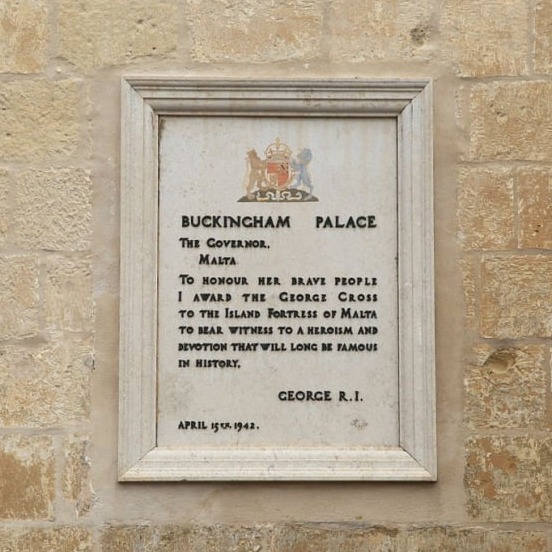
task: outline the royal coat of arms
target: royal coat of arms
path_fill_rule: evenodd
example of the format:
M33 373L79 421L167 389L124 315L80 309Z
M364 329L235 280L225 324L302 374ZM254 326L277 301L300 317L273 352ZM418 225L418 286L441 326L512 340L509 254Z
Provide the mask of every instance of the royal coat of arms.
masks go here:
M313 194L314 187L309 167L312 157L312 151L308 148L304 148L294 157L290 147L277 138L274 143L270 144L265 150L265 159L261 158L255 149L248 150L246 158L246 174L244 184L246 194L239 201L243 202L304 201L319 201Z

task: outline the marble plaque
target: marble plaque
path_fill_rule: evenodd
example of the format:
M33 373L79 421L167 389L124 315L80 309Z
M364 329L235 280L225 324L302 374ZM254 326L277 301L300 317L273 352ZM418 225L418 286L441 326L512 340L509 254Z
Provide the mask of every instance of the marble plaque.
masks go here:
M120 480L432 480L436 479L434 393L431 147L431 83L408 81L204 81L140 78L123 82Z

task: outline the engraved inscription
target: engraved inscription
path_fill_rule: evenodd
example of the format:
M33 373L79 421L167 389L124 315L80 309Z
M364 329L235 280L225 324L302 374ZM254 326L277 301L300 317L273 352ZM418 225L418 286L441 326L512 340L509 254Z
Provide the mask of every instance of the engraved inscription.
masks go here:
M206 447L288 446L365 445L391 446L398 443L398 390L396 165L394 155L382 157L377 153L383 144L368 132L366 124L342 120L330 136L318 120L296 122L296 131L270 139L257 121L247 121L244 128L229 121L237 139L226 142L214 131L210 140L186 153L180 149L184 137L190 138L195 119L180 121L167 118L161 143L160 204L165 217L160 221L159 322L158 338L160 411L158 421L160 443ZM334 158L338 133L350 133L354 140L372 143L373 149L364 154L351 146L339 163ZM386 137L384 147L395 149L396 128L383 119L372 123ZM194 167L190 174L183 167Z

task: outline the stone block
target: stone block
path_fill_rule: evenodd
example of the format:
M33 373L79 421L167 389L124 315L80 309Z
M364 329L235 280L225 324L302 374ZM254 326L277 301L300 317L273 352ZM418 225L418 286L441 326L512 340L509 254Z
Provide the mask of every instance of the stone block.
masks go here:
M54 469L54 455L51 437L35 436L1 435L0 440L0 520L11 520L51 519L53 514L53 501L55 492Z
M434 15L431 2L427 0L375 0L368 2L364 0L334 0L330 5L330 10L328 19L330 58L335 61L361 62L371 60L408 59L429 59L433 54L436 31L433 23Z
M196 526L191 529L189 536L189 549L204 552L218 552L222 550L229 552L245 552L271 550L270 543L271 530L265 526L237 526L215 525L213 526Z
M519 207L518 215L520 228L519 237L519 247L527 248L552 249L552 172L548 169L519 169L517 177L517 188Z
M456 72L462 76L480 76L519 75L528 73L527 60L529 47L527 38L529 31L529 11L527 1L521 0L475 2L471 0L445 0L442 4L440 35L443 46L442 50L446 57L453 62Z
M481 273L480 330L482 336L492 338L552 337L552 277L552 257L536 256L516 256L514 257L490 257L483 260Z
M405 551L414 552L547 552L547 539L545 533L526 531L484 530L480 528L462 528L433 527L429 528L419 528L408 531Z
M48 81L44 80L20 80L0 83L0 111L2 115L0 122L0 161L34 162L55 159L66 159L75 151L79 141L78 109L79 93L77 81L73 80Z
M81 517L89 513L94 503L95 494L92 487L91 476L91 462L88 450L90 445L90 441L88 437L71 436L64 438L64 453L63 492L65 497L75 508L76 517Z
M469 110L470 124L468 129L470 142L469 155L472 160L487 161L509 160L546 161L552 160L552 126L543 123L552 119L552 82L504 82L474 85L471 93Z
M552 0L537 0L535 8L535 32L534 55L534 65L536 73L550 74L552 71Z
M483 344L475 350L473 364L466 369L465 378L466 401L465 412L466 424L473 428L501 428L544 429L546 421L546 370L544 364L544 351L542 347L534 345L497 349Z
M86 70L98 67L127 64L148 56L164 56L176 51L178 23L177 2L173 0L161 0L154 2L147 0L123 0L119 1L107 0L59 0L59 56L78 67Z
M39 284L38 280L39 270L37 257L28 255L1 256L0 259L0 301L0 339L21 338L35 336L39 329L38 315L39 311L39 294L38 290Z
M8 240L8 229L9 211L10 211L8 202L9 200L9 176L7 171L0 169L0 247L4 246Z
M110 526L105 529L101 537L101 552L133 552L138 550L142 550L150 552L172 552L176 550L180 550L185 551L192 550L189 546L189 529L173 526L154 527L145 525L123 525L119 526Z
M81 340L78 344L72 344L66 341L62 344L45 346L35 349L9 345L0 348L0 427L61 427L86 420L89 414L90 377L93 366L92 347Z
M265 526L230 526L217 524L208 526L193 526L187 527L170 525L166 526L129 525L113 526L107 527L101 538L102 552L133 552L137 550L145 550L153 552L172 552L176 550L204 552L253 552L272 551L271 544L271 530Z
M399 550L398 545L397 530L380 527L368 527L340 524L320 524L284 525L276 528L271 552L318 552L322 551L357 552L371 552L375 550L379 552L395 552Z
M91 552L97 550L94 546L91 533L88 529L75 527L59 527L50 529L33 529L13 528L0 530L0 550L7 552Z
M48 35L48 12L45 0L7 0L0 3L0 53L0 73L36 73L44 69L47 63Z
M92 227L91 184L88 172L80 169L48 169L46 170L30 170L19 173L16 177L16 205L14 211L14 225L17 244L22 247L36 249L78 251L90 249Z
M506 436L502 437L476 436L466 442L466 452L465 485L467 493L467 510L471 518L480 521L550 522L552 518L552 502L550 498L552 491L552 440L548 438L535 438L527 436L515 437Z
M213 0L209 2L202 0L188 0L187 5L187 21L192 43L192 54L195 60L202 62L217 61L248 62L265 62L298 59L310 59L318 56L323 28L322 5L321 0L280 0L276 2L269 0L243 0L239 2L231 2L227 0Z
M469 257L461 259L460 264L462 272L462 278L464 301L464 320L466 329L471 329L476 327L477 311L477 265L474 259Z
M46 263L46 276L44 286L44 297L43 301L47 329L79 332L92 330L94 314L94 306L92 294L91 267L90 259L73 259L59 255L48 256Z
M508 249L513 247L515 242L514 221L514 181L512 172L508 170L492 169L464 169L460 172L458 202L460 241L464 249L470 250L487 249Z

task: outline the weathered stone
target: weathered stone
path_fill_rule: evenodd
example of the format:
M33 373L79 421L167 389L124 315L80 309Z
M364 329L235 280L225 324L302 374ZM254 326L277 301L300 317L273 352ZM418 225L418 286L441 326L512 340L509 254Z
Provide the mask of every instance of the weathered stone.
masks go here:
M63 492L65 497L75 506L76 517L80 517L89 513L94 503L94 492L92 486L90 470L91 463L88 451L90 441L88 437L81 437L71 436L64 439L64 455L65 461L63 475Z
M380 527L365 527L336 524L305 524L303 525L286 525L278 527L275 531L274 542L271 552L318 552L322 551L357 552L371 552L375 550L379 552L394 552L398 550L397 541L397 530Z
M547 552L547 539L544 533L524 531L483 530L479 528L444 528L432 527L430 528L418 528L409 531L407 535L407 543L405 551L412 552L538 552Z
M45 68L47 61L48 33L48 11L44 0L5 0L0 5L0 53L0 73L35 73Z
M9 188L9 177L8 172L0 169L0 247L5 245L8 239L8 225L9 209L8 200L9 196L8 192Z
M454 63L457 73L463 76L519 75L527 73L529 18L528 3L524 0L511 0L498 4L494 2L474 2L470 0L445 0L442 6L440 36L443 46L442 52ZM499 9L501 15L496 15Z
M552 491L552 440L548 438L518 437L485 437L470 438L466 444L466 461L465 484L468 495L467 510L472 518L481 521L550 521L552 517L552 502L550 498Z
M137 550L145 550L153 552L173 552L174 550L206 552L261 552L270 550L271 532L267 526L230 526L218 525L182 527L169 525L165 526L128 525L108 527L104 532L101 539L103 552L133 552Z
M17 245L28 248L41 248L51 250L68 250L72 251L89 249L91 241L91 183L88 173L80 169L51 169L47 170L30 170L18 174L16 178L16 205L14 213L14 222Z
M262 62L295 59L309 59L318 56L323 23L321 0L283 0L276 2L269 0L243 0L239 2L233 2L226 0L213 0L209 2L202 0L188 0L187 5L187 20L192 42L192 54L195 59L202 62L215 61L243 61Z
M92 293L90 258L73 260L56 254L47 258L46 265L46 278L44 286L44 306L46 326L51 329L57 329L71 331L86 331L92 329L94 312Z
M552 249L552 172L548 169L519 169L518 174L518 184L519 218L520 230L519 245L523 248L533 248Z
M35 436L30 437L14 435L1 435L0 440L0 519L22 520L31 519L50 519L53 514L54 484L54 456L51 437Z
M330 35L330 56L331 60L357 62L369 60L417 58L425 59L431 56L434 47L432 41L436 32L433 22L434 15L432 11L431 3L426 0L375 0L368 3L363 0L336 0L331 2L328 20Z
M534 256L518 256L514 257L491 257L483 260L481 276L480 329L482 336L494 338L545 337L552 337L552 277L552 257Z
M536 72L548 74L552 71L552 0L538 0L535 7L535 33L534 56L534 64Z
M51 529L29 529L15 528L0 530L0 550L7 552L92 552L95 550L92 540L91 532L87 529L74 527L60 527Z
M38 262L35 256L19 255L0 257L0 310L0 339L29 337L36 334L39 328L38 318L39 306L38 283Z
M189 549L204 552L218 552L222 550L229 552L246 552L271 550L269 547L271 532L266 526L233 526L213 525L215 526L193 527L189 536Z
M467 425L476 428L526 428L535 429L544 428L546 417L546 371L544 365L544 349L539 346L526 346L498 349L484 345L476 348L474 363L466 370L465 379L466 399L465 416Z
M460 260L460 264L463 278L462 279L464 295L464 303L465 325L466 329L472 328L476 325L477 307L477 299L476 295L477 285L477 275L476 264L474 259L468 257Z
M0 426L9 427L59 427L87 419L89 412L89 384L93 360L91 346L79 341L78 345L66 341L62 344L45 346L35 349L8 345L0 348Z
M77 108L78 102L78 86L76 80L46 81L21 80L10 82L0 83L0 153L0 160L29 162L53 159L65 159L75 151L79 140Z
M129 63L137 59L149 56L165 56L176 50L178 21L177 4L174 0L161 0L154 2L147 0L125 0L115 2L111 0L60 0L59 5L59 33L60 37L59 56L84 69Z
M460 240L464 249L508 249L513 247L515 239L514 224L514 189L512 172L508 170L476 169L465 169L460 172L459 203L458 208L460 232Z
M542 124L552 118L552 82L496 82L488 84L478 84L473 87L470 100L470 110L471 124L469 128L470 146L470 157L475 160L527 160L540 161L552 159L552 125Z
M175 526L171 526L155 527L143 525L124 525L122 526L111 526L106 528L101 538L101 548L102 552L133 552L137 550L142 550L150 552L172 552L175 550L194 550L189 547L189 529Z

